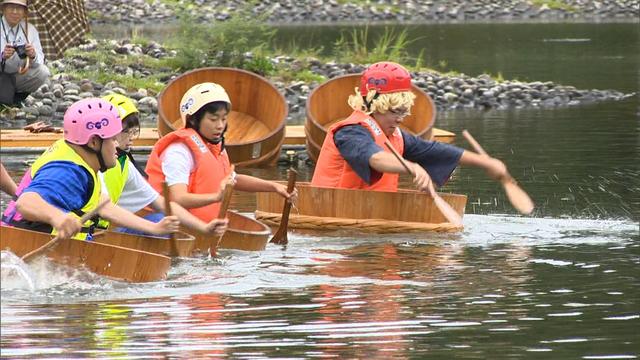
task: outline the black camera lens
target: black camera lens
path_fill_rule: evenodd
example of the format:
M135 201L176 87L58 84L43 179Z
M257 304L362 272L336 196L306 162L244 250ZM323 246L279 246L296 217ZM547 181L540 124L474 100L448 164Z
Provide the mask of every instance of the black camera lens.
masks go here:
M23 59L27 57L26 50L26 46L24 45L15 45L14 48L20 59Z

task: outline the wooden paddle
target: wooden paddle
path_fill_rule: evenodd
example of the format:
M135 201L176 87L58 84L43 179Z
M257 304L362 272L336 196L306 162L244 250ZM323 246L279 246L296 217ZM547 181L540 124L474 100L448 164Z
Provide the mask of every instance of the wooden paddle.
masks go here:
M433 183L431 180L428 187L428 192L432 197L436 206L444 216L448 222L456 226L462 226L462 218L445 200L441 198L435 190ZM406 161L396 150L390 142L386 139L385 144L393 154L400 162L407 171L413 176L416 175L406 162Z
M274 243L280 245L285 245L288 243L287 232L288 223L291 206L292 204L289 200L285 199L283 210L280 222L278 229L269 242ZM288 179L287 192L290 193L294 191L296 181L297 173L296 169L290 168L288 171Z
M162 186L164 201L165 212L165 216L172 216L171 204L170 197L169 187L167 183L163 181ZM174 233L170 233L170 256L178 256L179 252L178 251L178 247L176 237Z
M221 205L218 216L218 219L225 219L226 215L230 202L233 192L233 185L227 184L225 188ZM220 235L214 244L210 244L210 255L213 257L217 256L217 249L224 235Z
M61 239L56 235L54 238L42 246L24 255L21 259L26 262L32 259L50 248L57 243ZM106 204L110 202L110 200L106 199L100 203L96 208L88 213L84 214L80 219L80 223L83 224L87 221L95 216Z
M506 194L513 207L521 213L526 215L531 214L534 208L534 203L525 191L517 185L517 181L507 172L506 176L501 179L501 182L504 188ZM475 150L478 154L485 156L489 156L480 145L467 130L463 130L462 134Z

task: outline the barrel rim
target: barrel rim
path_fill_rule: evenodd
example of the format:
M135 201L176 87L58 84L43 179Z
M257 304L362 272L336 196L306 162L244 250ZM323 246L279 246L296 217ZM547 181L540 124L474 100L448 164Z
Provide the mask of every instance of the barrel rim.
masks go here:
M323 88L332 82L340 80L344 78L356 77L360 77L363 73L352 73L334 77L324 82L314 89L312 91L306 101L305 107L306 119L310 121L312 125L326 133L326 128L317 121L315 117L311 113L310 106L315 94ZM422 134L427 132L434 127L437 114L435 103L429 94L413 82L412 83L412 90L417 92L423 94L431 106L434 110L426 128L423 132L415 135L420 137Z
M274 136L286 126L286 121L289 114L288 104L284 96L275 86L272 82L260 75L243 69L228 67L205 67L190 70L181 74L170 81L160 93L158 96L158 116L162 119L166 126L174 131L177 130L171 123L167 123L166 119L168 119L163 109L162 104L165 93L170 87L182 77L195 73L209 71L227 71L240 73L247 76L256 77L271 88L277 96L280 101L284 104L284 111L282 120L276 128L263 137L250 141L233 144L235 143L227 144L227 146L235 146L258 143Z
M243 234L248 234L254 236L262 236L267 235L267 236L271 235L271 229L267 225L253 217L248 216L243 214L238 211L234 210L228 210L228 213L233 213L233 214L248 220L253 223L262 228L262 230L246 230L233 228L229 227L228 230L233 230L233 232Z

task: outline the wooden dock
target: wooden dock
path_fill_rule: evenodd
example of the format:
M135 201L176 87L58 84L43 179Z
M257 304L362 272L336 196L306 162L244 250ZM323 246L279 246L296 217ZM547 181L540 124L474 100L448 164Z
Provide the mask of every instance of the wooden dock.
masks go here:
M18 129L0 129L0 148L45 148L51 145L55 141L62 137L62 133L45 132L41 133L33 133L26 130ZM304 146L305 142L305 138L304 125L288 125L286 128L286 134L284 142L285 145L295 145ZM154 145L160 137L157 128L142 128L139 138L134 141L135 146L144 146L149 147ZM435 140L443 142L452 143L455 138L455 133L435 128L433 130Z

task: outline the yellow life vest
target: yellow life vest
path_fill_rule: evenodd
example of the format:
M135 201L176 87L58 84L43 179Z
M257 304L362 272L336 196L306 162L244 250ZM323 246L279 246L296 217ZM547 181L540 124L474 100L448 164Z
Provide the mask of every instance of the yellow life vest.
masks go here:
M118 164L104 172L104 181L106 186L112 203L117 204L121 196L129 174L129 158L124 154L118 157ZM100 218L96 226L101 229L107 229L110 224L107 220Z
M55 161L68 161L82 167L88 171L93 181L93 191L89 199L79 211L71 211L70 214L79 219L82 215L91 211L96 208L100 201L101 189L101 184L95 172L64 140L64 139L58 140L41 155L33 164L30 170L32 179L36 177L37 172L44 166L49 163ZM80 232L73 237L74 239L83 240L87 239L88 232ZM93 220L89 220L83 224L83 228L91 228L94 224ZM54 227L51 233L55 235L57 232Z

